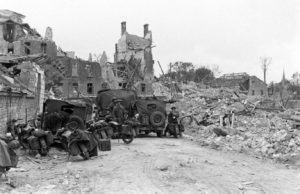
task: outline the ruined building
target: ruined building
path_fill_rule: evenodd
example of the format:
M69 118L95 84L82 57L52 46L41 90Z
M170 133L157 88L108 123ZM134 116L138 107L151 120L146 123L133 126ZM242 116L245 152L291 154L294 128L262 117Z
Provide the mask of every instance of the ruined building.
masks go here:
M8 10L0 10L0 110L1 114L0 119L1 126L0 127L0 133L5 133L7 120L16 119L21 119L25 122L30 119L33 119L36 115L42 111L42 106L44 98L45 80L44 75L44 71L38 64L39 61L44 59L48 54L50 58L56 56L56 44L50 39L44 38L27 24L23 23L24 15ZM51 38L52 31L48 27L48 38Z
M153 63L154 64L152 53L152 33L149 29L149 25L147 24L144 25L144 33L143 37L138 36L134 35L128 33L126 27L126 22L121 22L121 37L115 47L114 63L115 67L114 69L114 73L118 80L118 87L125 88L131 88L136 90L139 95L152 95L153 92L152 88L152 84L154 77Z
M23 23L24 15L8 10L0 10L0 54L10 54L23 56L26 55L39 54L41 53L46 54L51 57L55 57L57 50L55 42L52 41L52 30L48 27L46 30L46 36L42 37L36 30L31 28L28 23Z
M97 92L102 89L102 83L104 82L101 75L101 68L99 63L95 62L86 61L81 59L75 59L65 56L60 56L50 61L50 65L46 63L40 65L45 69L46 83L46 90L53 90L57 97L63 97L67 98L72 97L91 97L96 96Z
M218 78L213 81L210 85L212 87L218 88L223 87L240 90L240 91L245 93L248 95L261 95L263 96L268 95L268 91L267 86L264 82L255 76L251 76L246 73L232 73L230 74L225 74Z

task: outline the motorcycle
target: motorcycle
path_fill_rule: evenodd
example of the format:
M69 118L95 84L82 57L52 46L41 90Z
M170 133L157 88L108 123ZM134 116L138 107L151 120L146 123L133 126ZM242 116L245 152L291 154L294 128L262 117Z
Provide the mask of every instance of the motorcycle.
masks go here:
M92 156L97 156L98 154L97 145L97 141L96 139L91 132L86 131L76 128L72 128L72 123L69 123L67 126L71 132L68 138L68 147L69 157L70 155L74 156L79 155L85 160L87 160Z
M68 151L68 140L72 132L71 131L66 129L67 128L62 128L57 130L55 135L54 136L54 144L56 144L61 145L64 150Z
M112 138L122 139L122 140L125 144L129 144L133 141L134 137L134 135L132 127L129 122L125 121L124 124L121 124L113 120L112 117L108 116L107 118L106 116L106 123L108 123L108 125L112 130Z
M52 133L48 131L44 131L40 129L35 129L33 127L29 133L31 134L29 138L28 136L27 142L28 140L29 149L35 151L33 150L37 150L41 156L45 156L47 155L49 150L49 146L53 143L53 137Z
M17 166L18 162L18 157L14 150L15 150L20 147L20 145L18 141L13 139L13 138L10 132L4 137L0 137L0 177L1 177L3 173L6 179L6 173L11 169L9 168L14 168Z
M36 129L34 124L32 120L30 121L29 121L25 124L18 124L14 125L13 129L15 138L17 137L21 145L24 149L29 149L32 153L36 154L36 150L41 156L45 156L47 155L49 150L49 146L53 143L53 136L51 132L42 130L40 129Z
M87 130L92 133L93 133L97 140L103 139L112 138L113 134L113 131L109 126L107 122L104 121L106 120L101 120L94 122L95 121L91 121L87 122Z

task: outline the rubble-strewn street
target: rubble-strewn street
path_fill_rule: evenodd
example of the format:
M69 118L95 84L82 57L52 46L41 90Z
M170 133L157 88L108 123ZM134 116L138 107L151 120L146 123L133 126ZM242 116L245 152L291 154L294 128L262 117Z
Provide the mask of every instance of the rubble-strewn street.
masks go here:
M258 159L250 157L244 154L237 154L230 152L222 152L203 147L197 142L186 140L181 140L170 138L156 138L149 137L136 139L132 144L127 146L122 143L118 143L117 140L113 141L113 148L111 152L101 152L99 156L87 161L74 157L67 161L67 154L53 149L48 157L36 159L37 158L27 159L22 156L18 168L14 169L10 174L13 183L18 187L14 190L9 186L1 182L0 192L3 193L76 193L284 193L288 194L299 193L300 170L296 166L292 165L275 164L271 161Z
M300 194L300 75L299 70L300 52L299 3L295 1L250 0L241 2L236 0L196 1L175 0L171 1L120 0L106 1L64 1L54 0L46 2L31 0L23 1L12 0L1 3L0 16L0 194L112 194L116 193L129 194L198 194L222 193L253 194Z

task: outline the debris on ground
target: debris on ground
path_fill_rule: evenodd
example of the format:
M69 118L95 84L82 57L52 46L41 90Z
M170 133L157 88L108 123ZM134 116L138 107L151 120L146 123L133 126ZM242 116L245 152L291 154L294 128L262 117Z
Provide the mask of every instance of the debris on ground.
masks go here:
M271 158L277 161L287 162L300 155L300 132L296 125L299 113L295 110L284 110L280 108L268 107L265 102L269 100L264 97L258 96L247 96L232 89L202 89L195 87L190 87L187 85L183 85L181 98L179 98L175 105L181 112L182 122L187 125L185 133L194 140L199 142L202 146L209 146L214 149L229 151L235 151L241 153L245 153L259 157ZM204 119L205 115L209 115L207 121L207 126L200 122ZM225 118L223 122L219 120ZM226 117L225 115L231 115Z

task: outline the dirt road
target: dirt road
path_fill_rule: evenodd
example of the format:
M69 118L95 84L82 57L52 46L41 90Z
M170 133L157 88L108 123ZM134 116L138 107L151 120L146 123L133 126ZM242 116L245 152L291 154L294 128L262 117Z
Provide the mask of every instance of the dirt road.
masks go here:
M300 193L300 170L296 168L288 169L284 164L275 164L270 161L264 161L246 156L241 154L229 153L224 153L207 148L200 147L197 143L182 139L148 137L135 139L132 144L126 145L113 139L111 152L100 152L100 156L88 161L83 161L78 157L74 157L67 161L67 154L52 149L50 156L45 158L32 160L22 157L18 168L9 174L17 188L13 189L1 182L0 189L0 193L53 193L57 194L62 193L144 193L247 193Z

